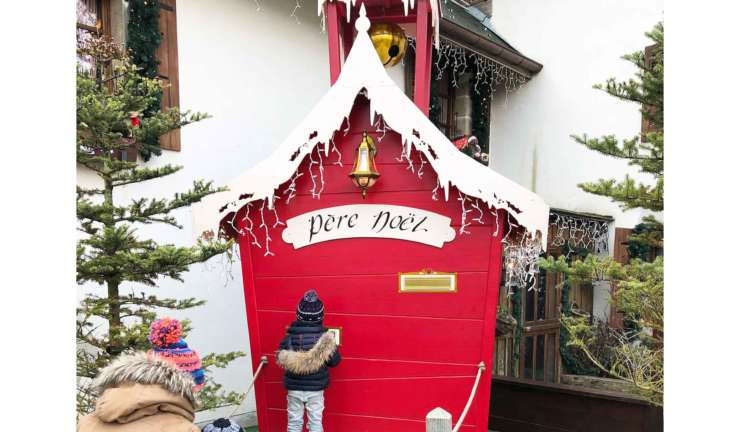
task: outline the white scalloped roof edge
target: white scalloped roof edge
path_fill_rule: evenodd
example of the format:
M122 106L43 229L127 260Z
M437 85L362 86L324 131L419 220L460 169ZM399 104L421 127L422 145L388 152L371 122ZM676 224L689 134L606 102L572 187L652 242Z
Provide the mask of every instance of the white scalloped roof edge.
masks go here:
M418 108L390 78L380 62L367 32L370 24L364 13L364 5L356 24L358 34L337 81L312 110L290 134L273 154L229 183L228 191L212 194L193 206L193 233L196 238L206 231L218 232L222 220L236 212L249 202L267 200L268 208L273 209L275 192L294 175L303 159L319 144L328 156L330 140L351 112L356 96L364 88L370 101L371 124L374 123L376 113L382 115L385 122L391 129L401 135L404 151L409 155L412 146L423 154L438 176L440 185L448 202L450 186L456 186L463 194L481 199L491 208L505 209L532 237L540 232L543 251L546 247L549 207L538 195L460 152Z

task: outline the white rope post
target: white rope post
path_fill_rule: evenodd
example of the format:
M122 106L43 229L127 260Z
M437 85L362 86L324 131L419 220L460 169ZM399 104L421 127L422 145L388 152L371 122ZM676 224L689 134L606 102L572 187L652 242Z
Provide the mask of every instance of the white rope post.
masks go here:
M451 414L440 407L437 407L428 413L426 417L426 432L451 432L452 428L452 418Z
M478 366L478 370L473 387L466 404L454 428L452 428L452 415L440 407L438 407L429 412L426 417L426 432L458 432L471 406L479 384L480 379L485 368L485 364L482 360Z

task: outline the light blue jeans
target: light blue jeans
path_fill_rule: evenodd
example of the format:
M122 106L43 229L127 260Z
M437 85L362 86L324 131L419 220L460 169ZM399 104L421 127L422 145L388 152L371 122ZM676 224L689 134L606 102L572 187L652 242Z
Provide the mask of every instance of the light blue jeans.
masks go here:
M323 432L322 418L324 407L324 391L303 391L289 390L287 396L287 409L288 423L287 432L301 432L303 427L304 407L307 413L309 432Z

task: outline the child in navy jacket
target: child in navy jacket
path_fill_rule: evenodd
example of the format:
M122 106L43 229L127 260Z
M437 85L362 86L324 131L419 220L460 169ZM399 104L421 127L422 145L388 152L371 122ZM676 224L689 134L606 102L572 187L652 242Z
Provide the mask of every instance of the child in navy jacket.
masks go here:
M324 391L329 385L328 367L334 367L340 362L341 358L333 335L323 326L324 306L313 288L305 293L297 308L297 320L293 321L288 329L285 338L281 341L277 357L278 364L285 369L284 385L288 392L287 400L288 414L288 432L298 432L302 431L304 407L307 413L309 432L323 432L322 419L324 404Z

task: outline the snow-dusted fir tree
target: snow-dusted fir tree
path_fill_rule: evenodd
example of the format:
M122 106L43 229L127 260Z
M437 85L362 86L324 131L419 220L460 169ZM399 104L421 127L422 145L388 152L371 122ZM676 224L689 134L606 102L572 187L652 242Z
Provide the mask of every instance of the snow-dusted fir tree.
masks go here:
M141 75L122 48L108 39L85 38L78 46L77 103L77 163L92 171L100 181L98 187L77 187L77 216L81 233L77 245L77 283L96 286L98 290L82 299L78 307L77 332L78 411L89 412L93 399L86 386L86 378L92 378L117 355L127 350L149 349L148 326L162 310L183 310L202 305L204 301L193 298L160 298L153 289L161 278L167 277L182 281L181 276L192 264L204 262L215 256L229 252L231 245L214 239L204 240L191 247L178 247L139 237L137 224L162 224L181 229L171 212L186 207L221 189L213 187L211 182L196 180L190 190L176 194L170 199L137 198L125 204L114 198L118 190L126 185L152 181L178 172L182 167L169 165L153 168L143 167L123 156L130 149L139 149L141 137L160 136L169 131L206 118L204 113L181 113L176 109L158 110L147 115L140 115L161 92L162 82ZM219 384L207 377L207 386L199 393L203 409L240 402L243 395L222 391ZM203 357L203 368L224 367L232 360L244 355L241 351L222 354L209 354Z
M547 270L564 272L572 283L606 280L614 285L612 307L623 313L628 329L612 329L612 336L619 341L606 355L596 353L596 328L585 319L565 316L563 320L570 339L568 344L581 350L594 365L610 376L630 383L635 392L655 404L662 405L663 395L663 256L653 257L643 251L663 248L663 223L653 217L645 217L628 241L631 259L630 264L622 265L611 258L599 258L592 255L567 263L563 257L556 261L552 257L541 261L541 267ZM596 138L583 135L572 137L579 143L604 155L621 159L654 178L652 183L640 183L627 174L623 180L605 179L578 185L586 192L610 198L624 209L640 208L658 212L663 211L663 70L663 26L660 22L647 35L654 43L644 52L636 52L622 57L637 67L636 77L623 82L610 78L606 83L594 87L622 100L639 104L646 127L640 135L620 142L612 135Z

